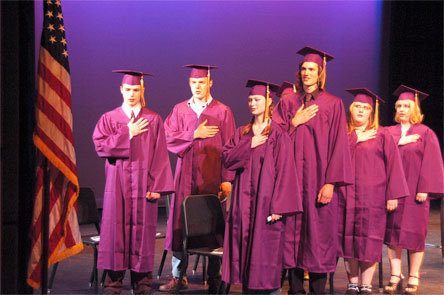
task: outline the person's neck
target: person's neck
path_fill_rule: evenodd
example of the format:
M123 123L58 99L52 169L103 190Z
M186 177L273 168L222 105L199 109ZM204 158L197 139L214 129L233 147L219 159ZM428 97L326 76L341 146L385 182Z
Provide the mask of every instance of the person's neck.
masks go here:
M305 93L309 93L310 94L314 92L318 89L318 85L316 84L314 84L312 85L307 86L305 84L303 87Z
M194 97L192 98L196 101L199 101L203 103L207 103L209 99L210 95L210 94L206 95L205 97L199 98Z
M365 131L367 129L368 123L364 124L363 124L359 126L355 126L355 130L361 131Z
M401 124L402 129L407 129L411 127L411 123L408 121L403 122L399 123Z
M254 125L260 126L261 125L264 123L265 123L264 116L264 114L260 114L262 115L255 116L253 124Z

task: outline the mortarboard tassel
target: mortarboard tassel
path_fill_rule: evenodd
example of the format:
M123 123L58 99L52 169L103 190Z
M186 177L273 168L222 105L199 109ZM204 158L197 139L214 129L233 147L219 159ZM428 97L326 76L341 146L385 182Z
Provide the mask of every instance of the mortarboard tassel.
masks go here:
M142 75L140 80L141 90L141 106L144 107L145 107L144 91L144 84L143 75Z
M379 100L377 96L376 98L374 114L374 124L373 124L375 129L378 129L379 127Z

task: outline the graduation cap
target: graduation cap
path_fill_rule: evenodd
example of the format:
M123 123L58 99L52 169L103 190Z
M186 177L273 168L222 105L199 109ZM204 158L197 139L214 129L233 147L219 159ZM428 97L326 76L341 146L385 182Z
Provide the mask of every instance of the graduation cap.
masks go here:
M134 85L140 85L141 87L141 104L143 108L145 105L144 92L145 86L144 88L144 83L143 76L154 76L151 74L138 71L130 70L114 70L111 72L116 73L124 74L121 84Z
M251 88L249 94L249 96L254 95L260 95L265 97L266 98L266 102L271 98L270 92L278 93L280 88L280 86L266 81L257 80L253 80L249 79L246 84L246 87ZM268 111L268 104L267 102L265 106L265 110L264 117L265 115L264 121L268 120L268 123L270 123Z
M217 68L216 66L206 65L191 64L188 64L183 66L184 67L191 68L190 78L203 78L205 77L209 79L207 80L211 80L211 75L210 71L211 69L215 69Z
M425 99L430 95L410 87L404 85L400 85L393 93L393 95L398 96L398 100L409 100L413 101L419 106L420 101L424 100Z
M285 96L289 94L296 93L297 91L295 84L291 83L287 81L284 81L281 85L278 93L276 94L280 97L281 97Z
M374 117L373 124L375 128L379 128L379 102L385 103L385 101L381 99L378 95L366 88L353 88L345 90L350 93L354 96L354 98L353 102L367 103L371 105L374 110Z
M297 53L304 56L303 60L301 64L305 62L313 62L317 64L320 68L320 81L321 83L319 87L322 89L324 89L326 81L326 64L334 58L333 56L323 51L310 47L306 46L298 51Z

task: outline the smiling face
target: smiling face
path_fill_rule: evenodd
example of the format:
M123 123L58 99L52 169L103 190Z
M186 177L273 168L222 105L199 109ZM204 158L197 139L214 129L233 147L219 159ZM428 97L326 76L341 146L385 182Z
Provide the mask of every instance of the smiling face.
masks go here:
M301 81L304 87L309 87L317 84L319 80L319 67L317 63L313 62L305 62L301 65L300 70Z
M202 78L189 78L189 84L193 97L200 100L206 100L210 94L210 90L212 86L212 80L208 81L208 78L204 77Z
M368 125L370 120L370 116L372 113L372 109L371 105L367 103L357 102L353 102L353 103L350 108L350 112L353 124L356 127L366 126Z
M125 84L121 85L120 90L124 100L125 101L123 102L131 108L135 106L140 104L141 98L141 86L139 85L134 85Z

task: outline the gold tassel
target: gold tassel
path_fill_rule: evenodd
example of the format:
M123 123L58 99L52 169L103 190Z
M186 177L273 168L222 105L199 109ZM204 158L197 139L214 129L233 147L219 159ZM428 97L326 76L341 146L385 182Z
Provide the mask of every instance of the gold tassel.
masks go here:
M141 88L141 106L144 107L145 107L144 91L144 83L143 76L142 74L140 82Z
M264 123L266 120L267 124L271 123L269 122L269 118L268 109L269 109L268 105L270 93L269 89L269 85L267 83L266 90L266 97L265 106L264 119Z
M296 85L294 84L292 84L293 88L293 92L296 93L297 93Z
M419 106L419 102L418 93L419 92L415 91L415 103L418 108Z
M374 124L373 124L375 129L378 129L379 127L379 100L377 96L376 98L375 106L374 117Z
M324 53L323 60L323 74L322 76L321 87L323 91L325 89L326 81L326 67L327 63L325 54Z

